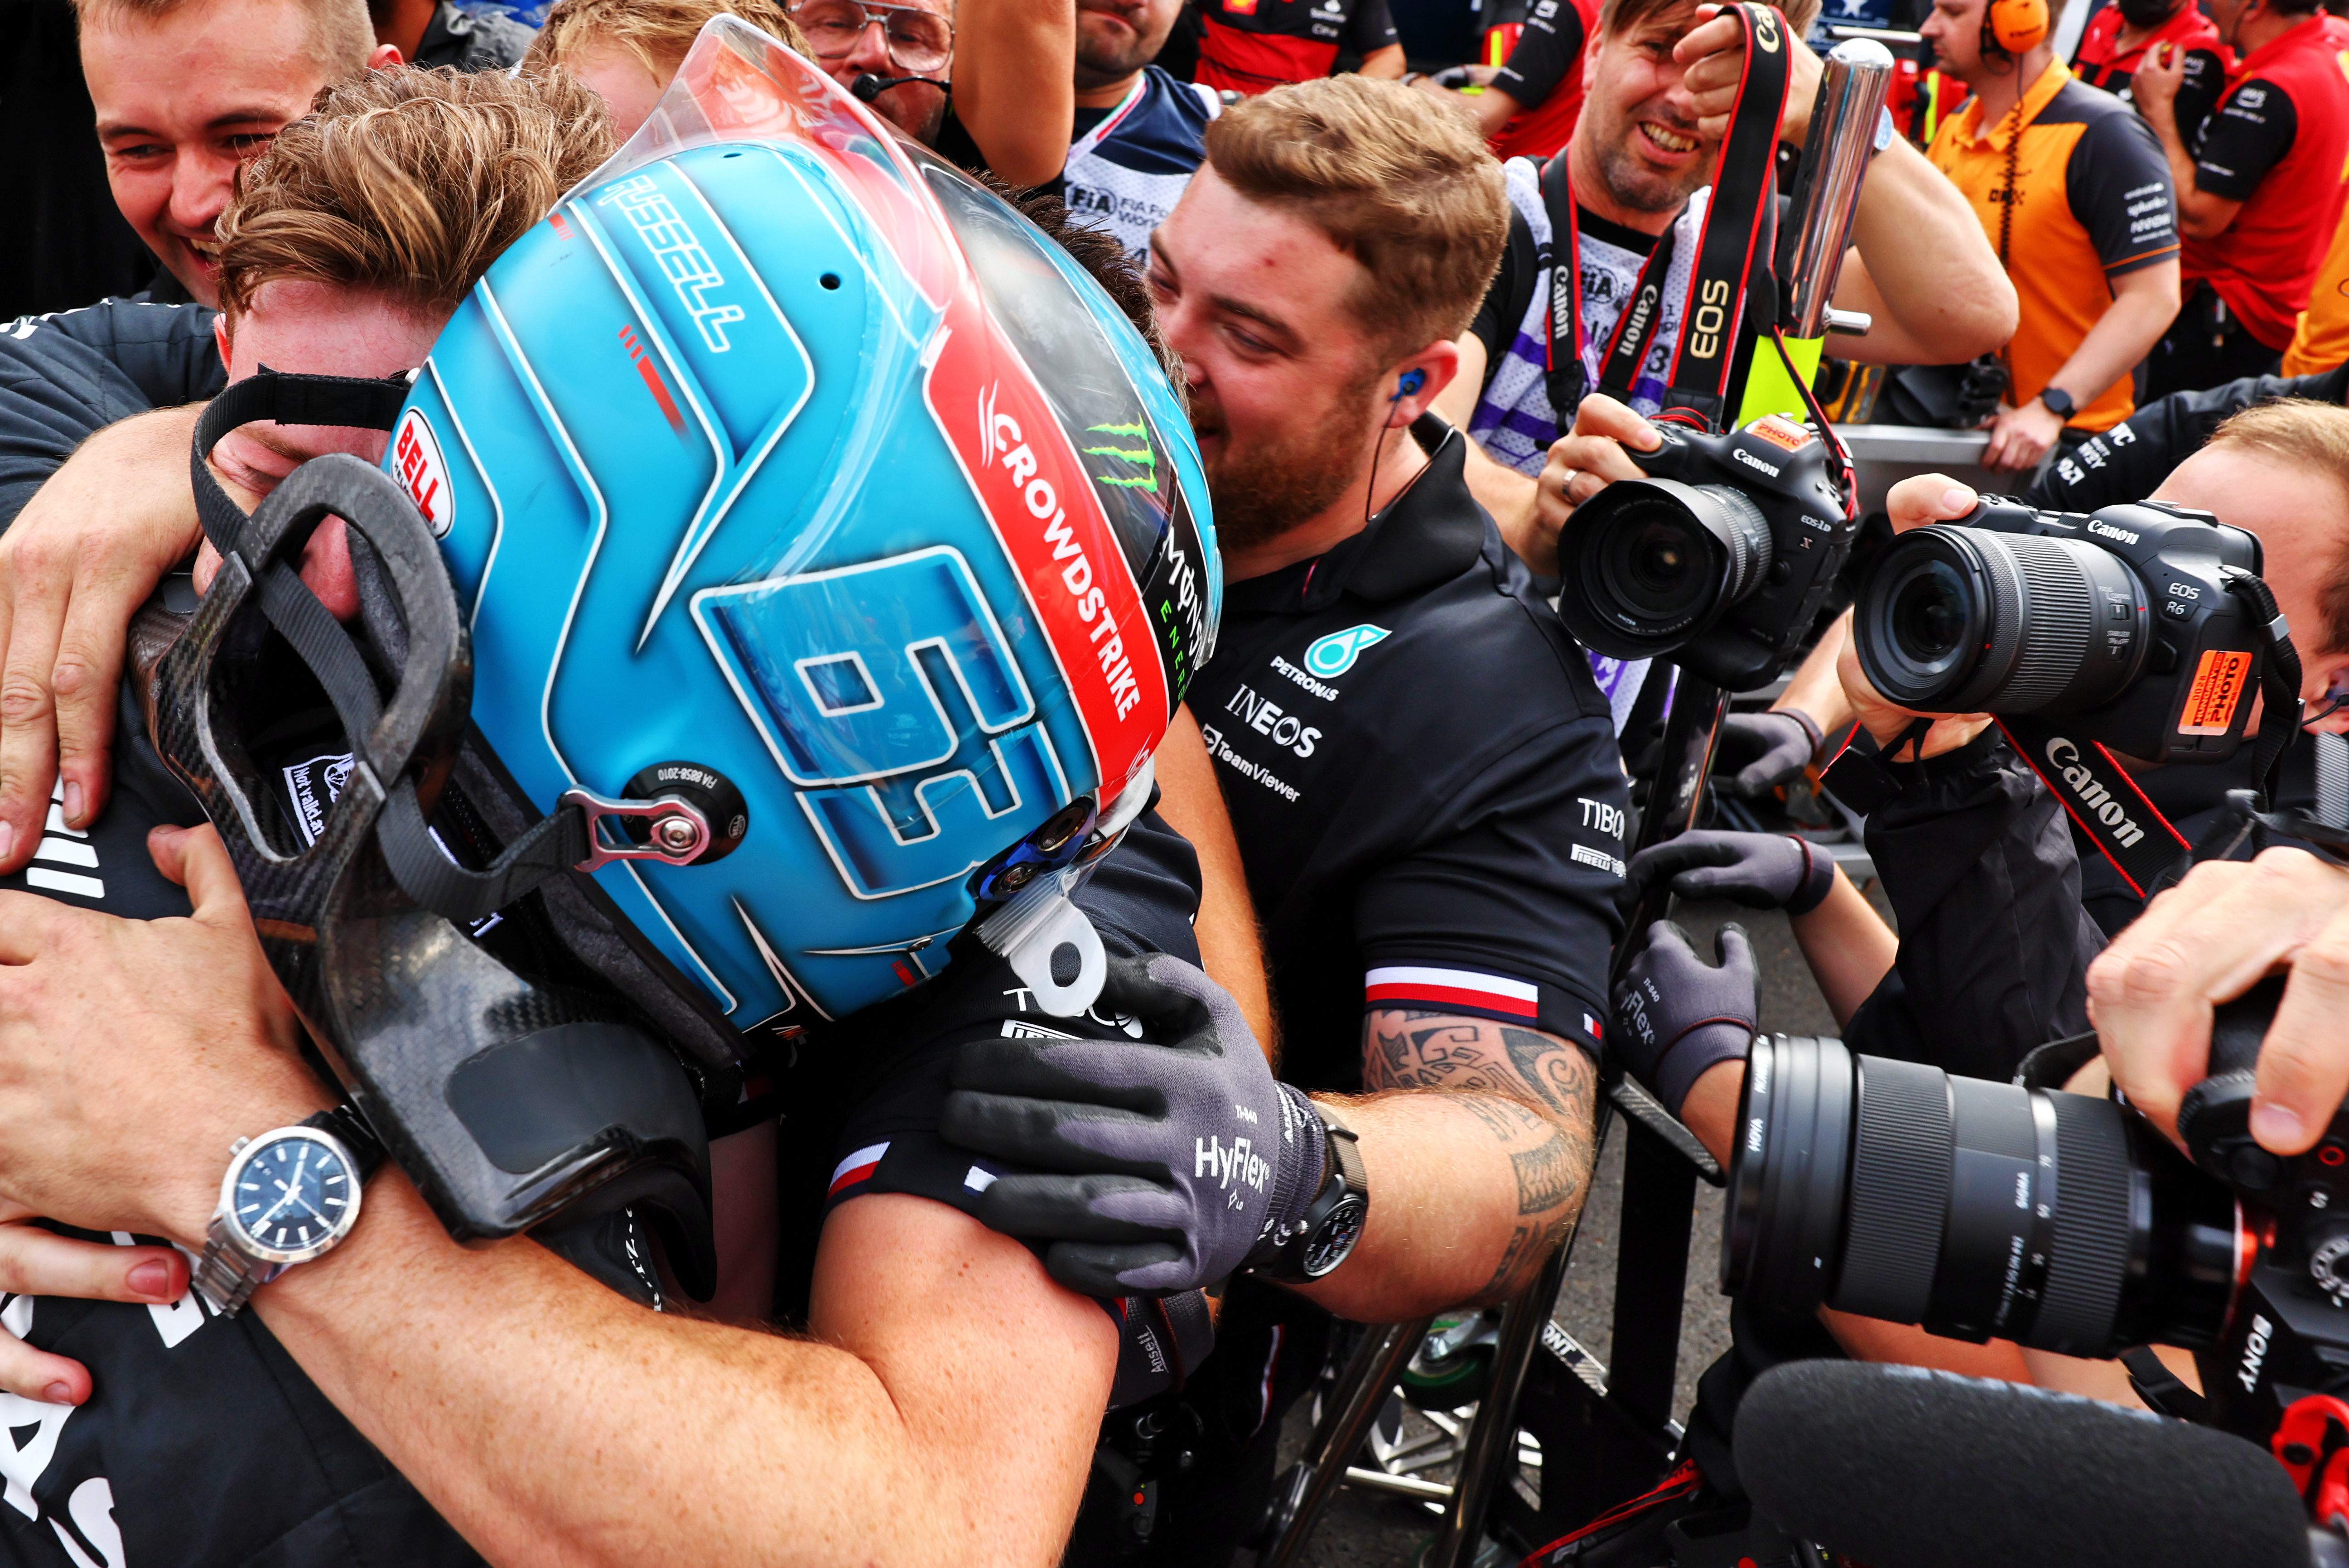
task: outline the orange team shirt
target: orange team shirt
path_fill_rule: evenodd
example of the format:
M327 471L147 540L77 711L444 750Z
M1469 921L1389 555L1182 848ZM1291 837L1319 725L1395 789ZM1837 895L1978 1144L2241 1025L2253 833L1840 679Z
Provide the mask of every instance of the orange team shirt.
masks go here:
M2019 328L2002 355L2012 380L2009 401L2019 408L2037 396L2111 306L2111 279L2177 256L2173 186L2165 156L2150 128L2120 99L2075 80L2064 66L2052 62L2021 100L2019 133L2010 114L1984 131L1979 98L1945 120L1928 151L1929 160L1967 195L1994 248L2005 237L2002 255L2020 301ZM2095 432L2108 429L2133 412L2132 382L2126 375L2089 397L2070 388L2079 404L2068 425Z
M2320 373L2349 361L2349 211L2344 211L2329 249L2318 269L2306 307L2300 317L2292 341L2282 358L2282 374L2291 377Z

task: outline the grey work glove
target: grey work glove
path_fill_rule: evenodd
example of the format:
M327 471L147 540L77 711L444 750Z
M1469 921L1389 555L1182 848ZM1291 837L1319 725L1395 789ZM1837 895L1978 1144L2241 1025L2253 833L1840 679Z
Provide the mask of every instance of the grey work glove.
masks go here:
M1052 1278L1073 1291L1098 1296L1174 1293L1221 1281L1249 1262L1268 1261L1310 1206L1323 1180L1327 1135L1303 1092L1277 1081L1232 998L1195 967L1164 955L1112 961L1098 1007L1137 1015L1157 1040L988 1039L966 1043L956 1051L939 1132L950 1143L1023 1168L999 1178L981 1197L977 1214L992 1230L1048 1244L1043 1260Z
M1746 932L1733 922L1723 927L1717 940L1717 966L1696 954L1687 932L1674 922L1658 920L1648 929L1646 944L1630 961L1614 999L1618 1027L1610 1041L1628 1071L1677 1117L1690 1088L1704 1072L1722 1061L1745 1059L1757 1026L1757 971Z
M1724 717L1716 747L1714 787L1731 797L1753 799L1767 795L1772 789L1795 778L1815 760L1823 737L1816 722L1798 710L1786 709L1758 712L1733 712Z
M1794 835L1692 830L1636 854L1627 869L1626 896L1636 898L1659 880L1668 883L1673 892L1691 898L1726 898L1751 909L1783 909L1791 914L1806 914L1824 901L1834 883L1834 860L1825 852Z

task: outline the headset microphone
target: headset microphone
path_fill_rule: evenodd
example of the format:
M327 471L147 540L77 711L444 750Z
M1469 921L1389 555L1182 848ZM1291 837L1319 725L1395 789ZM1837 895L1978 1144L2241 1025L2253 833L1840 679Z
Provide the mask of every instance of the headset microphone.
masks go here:
M926 83L947 89L950 84L944 80L917 76L885 78L867 72L859 75L850 85L850 91L860 101L870 104L882 93L896 87L916 83Z

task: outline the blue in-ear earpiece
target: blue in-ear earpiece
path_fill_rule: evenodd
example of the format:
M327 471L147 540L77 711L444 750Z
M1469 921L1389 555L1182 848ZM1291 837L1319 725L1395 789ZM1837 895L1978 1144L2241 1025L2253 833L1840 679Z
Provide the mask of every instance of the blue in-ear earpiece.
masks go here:
M1403 373L1398 382L1398 389L1390 401L1395 401L1416 395L1421 391L1425 382L1424 370L1414 369Z

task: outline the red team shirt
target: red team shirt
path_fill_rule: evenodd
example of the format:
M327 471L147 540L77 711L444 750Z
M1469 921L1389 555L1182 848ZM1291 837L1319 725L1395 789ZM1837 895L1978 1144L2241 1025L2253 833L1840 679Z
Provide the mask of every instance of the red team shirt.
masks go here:
M2229 78L2220 105L2204 121L2195 146L2197 189L2244 203L2229 227L2214 238L2185 240L2181 260L2186 283L2207 282L2261 343L2279 351L2288 345L2343 209L2344 157L2349 150L2349 23L2318 12L2248 57Z
M1534 0L1507 62L1496 72L1493 84L1524 107L1490 142L1495 154L1504 160L1523 155L1545 161L1565 146L1571 135L1584 100L1583 50L1597 30L1598 0Z
M1329 76L1342 49L1361 56L1399 42L1385 0L1205 0L1201 9L1203 26L1196 81L1205 86L1247 94L1261 93L1276 86Z

